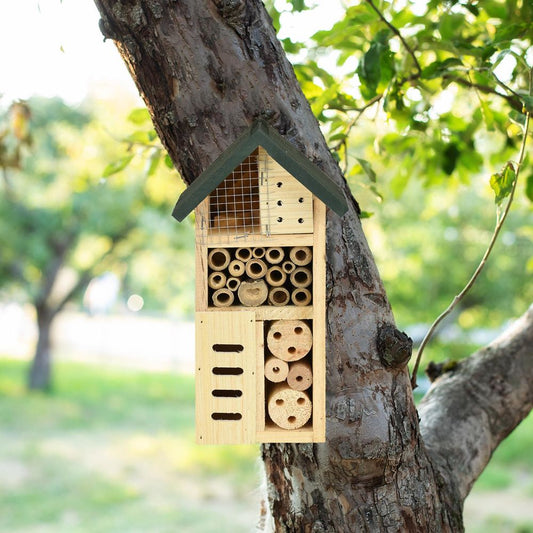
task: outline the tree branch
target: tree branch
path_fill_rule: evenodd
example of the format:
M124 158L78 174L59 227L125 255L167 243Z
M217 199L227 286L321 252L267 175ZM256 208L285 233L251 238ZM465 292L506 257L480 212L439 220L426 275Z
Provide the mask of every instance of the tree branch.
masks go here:
M462 77L449 74L444 74L441 79L450 81L467 88L474 89L485 94L491 94L503 98L514 109L522 113L523 105L522 100L515 94L503 94L495 90L495 88L485 85L479 84L463 78ZM505 86L496 78L497 82L508 90L511 90Z
M469 358L460 362L454 370L438 379L420 404L421 433L434 467L449 486L456 486L459 498L464 501L472 486L487 464L496 447L527 415L533 407L533 305L527 312L507 331L492 343Z
M376 6L372 0L366 0L366 1L376 13L379 17L400 40L402 44L406 50L412 58L419 75L421 75L422 71L421 67L415 55L413 50L405 40L397 28L389 22L381 12Z

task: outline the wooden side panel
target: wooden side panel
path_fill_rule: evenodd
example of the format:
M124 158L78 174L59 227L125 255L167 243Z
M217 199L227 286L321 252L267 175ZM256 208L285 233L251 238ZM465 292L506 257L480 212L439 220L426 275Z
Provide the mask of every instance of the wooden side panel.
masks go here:
M313 413L312 417L313 423L313 442L325 442L325 416L326 382L325 376L326 368L325 330L326 322L326 309L325 305L326 295L326 243L325 239L326 207L321 201L315 199L314 223L315 229L314 234L313 257L313 309L314 313L313 324Z
M274 160L260 146L259 151L259 186L261 221L261 231L267 234L292 234L311 233L313 229L313 197L310 191Z
M250 443L255 441L256 425L256 353L257 349L255 313L242 311L229 313L200 312L196 314L196 434L198 444L229 444Z
M264 344L264 321L256 321L256 340L257 344L256 361L256 384L257 389L256 408L256 435L265 430L265 402L264 369L264 363L265 359L264 354L265 349Z

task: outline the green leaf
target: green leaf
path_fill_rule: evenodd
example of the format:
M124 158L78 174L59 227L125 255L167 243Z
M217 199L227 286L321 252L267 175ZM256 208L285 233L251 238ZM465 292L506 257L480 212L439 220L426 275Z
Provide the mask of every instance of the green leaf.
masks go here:
M130 122L136 125L142 125L147 123L151 123L151 119L148 110L145 108L136 108L130 112L127 118Z
M153 175L156 171L160 162L161 158L161 151L159 150L154 150L150 156L147 163L146 172L146 176L149 177Z
M461 60L455 57L451 57L441 61L436 61L432 63L423 69L421 77L423 79L432 79L440 77L444 74L449 70L455 70L451 67L464 66Z
M132 160L134 155L130 154L121 158L120 159L110 163L104 168L102 175L103 177L107 177L120 171L124 169Z
M524 107L527 112L532 113L533 111L533 97L528 95L521 95L521 99L523 103Z
M530 174L526 180L525 191L527 197L532 203L533 201L533 173L531 174Z
M164 160L165 165L170 169L174 169L174 165L172 160L170 156L167 154L166 153Z
M523 22L521 23L509 24L503 24L498 27L494 38L494 42L498 43L515 39L521 37L527 30L530 24Z
M359 218L362 219L366 219L371 217L375 214L373 212L365 211L361 211L359 214Z
M376 174L371 165L367 160L360 158L356 158L363 170L366 174L372 183L376 183Z
M498 173L492 175L490 179L490 185L495 194L495 203L499 205L511 192L516 178L516 174L512 163L507 163L503 170Z

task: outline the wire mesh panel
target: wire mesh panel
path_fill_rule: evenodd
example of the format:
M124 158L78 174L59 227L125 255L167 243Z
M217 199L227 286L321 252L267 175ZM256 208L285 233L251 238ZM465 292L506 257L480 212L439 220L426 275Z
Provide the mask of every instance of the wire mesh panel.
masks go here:
M236 237L244 237L249 234L260 232L259 192L259 176L257 154L257 149L239 165L210 195L210 216L209 227L211 235L232 235Z

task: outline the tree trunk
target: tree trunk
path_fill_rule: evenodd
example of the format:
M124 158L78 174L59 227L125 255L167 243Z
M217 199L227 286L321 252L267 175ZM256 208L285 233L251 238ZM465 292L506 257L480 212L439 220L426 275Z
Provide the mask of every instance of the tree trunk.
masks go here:
M445 468L438 450L427 451L420 434L418 418L405 364L410 352L410 341L396 329L390 307L358 218L358 208L339 169L330 154L312 112L299 87L261 2L257 0L95 0L102 16L101 29L106 37L114 39L151 113L157 131L186 183L191 183L256 117L264 118L344 189L351 209L342 219L329 211L327 225L327 443L310 445L278 444L263 445L262 453L267 481L267 499L263 523L265 530L327 532L461 531L465 487L470 485L453 461L453 453L471 444L460 436L454 448L455 429L453 420L445 419L446 427L440 428L449 460ZM523 406L519 413L508 413L507 430L531 408L531 402L519 388L517 399ZM499 394L498 388L488 389L484 398L472 397L466 400L465 409L481 400ZM469 480L480 474L488 459L485 455L469 472ZM446 411L452 394L444 392L434 410ZM503 438L504 431L491 433L494 446ZM429 426L423 436L429 440L436 430ZM533 372L524 362L523 369L531 379Z
M38 339L35 352L28 376L28 388L35 390L50 390L52 386L51 362L51 328L54 316L48 309L37 306Z

